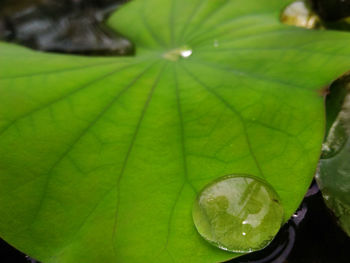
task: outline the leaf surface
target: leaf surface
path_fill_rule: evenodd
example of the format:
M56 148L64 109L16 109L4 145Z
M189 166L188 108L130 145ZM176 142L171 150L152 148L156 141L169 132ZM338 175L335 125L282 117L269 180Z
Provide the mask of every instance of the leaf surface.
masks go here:
M339 225L343 228L346 233L350 236L350 163L349 165L350 151L350 92L349 75L331 85L335 91L334 96L331 92L327 105L327 123L333 125L327 125L329 129L326 140L323 146L323 151L322 158L319 165L319 172L316 178L322 192L326 205L331 209L338 220ZM332 106L330 111L328 111L328 106ZM339 108L336 110L331 110Z
M46 263L142 262L219 262L238 256L215 248L201 239L192 222L191 209L198 191L211 181L229 174L248 174L259 177L271 184L279 195L285 210L285 221L296 210L311 181L320 153L325 123L323 99L317 91L350 68L350 34L328 31L311 31L284 25L279 22L279 13L287 2L279 0L250 0L245 2L233 0L134 0L111 17L108 24L133 41L137 49L135 57L119 58L91 58L75 56L46 54L4 43L0 45L0 235L22 251Z

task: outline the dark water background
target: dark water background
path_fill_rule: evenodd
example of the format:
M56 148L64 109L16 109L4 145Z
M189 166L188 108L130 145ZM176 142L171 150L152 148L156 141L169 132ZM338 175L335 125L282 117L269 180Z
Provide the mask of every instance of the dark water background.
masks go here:
M12 42L27 46L31 48L44 51L92 55L112 55L116 56L132 54L134 50L132 44L122 36L109 30L103 23L104 19L119 6L128 0L0 0L0 40ZM252 253L231 261L231 263L350 263L350 239L336 223L336 219L324 204L322 196L314 181L309 191L299 209L284 227L280 231L273 242L266 248L260 251ZM324 20L331 22L350 16L350 0L312 0L313 7ZM21 263L36 262L15 249L0 239L0 263Z

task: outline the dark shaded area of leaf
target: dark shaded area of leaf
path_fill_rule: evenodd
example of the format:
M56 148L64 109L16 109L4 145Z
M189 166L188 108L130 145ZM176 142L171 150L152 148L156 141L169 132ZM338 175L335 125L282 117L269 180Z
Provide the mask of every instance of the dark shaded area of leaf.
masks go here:
M329 93L326 98L326 132L325 141L323 145L323 149L321 159L329 159L338 155L344 150L343 148L345 147L349 137L349 109L348 102L349 104L350 80L350 74L346 74L340 78L331 85L329 89Z
M131 42L122 36L113 32L103 24L104 19L121 4L126 0L104 0L100 1L92 0L68 0L64 1L52 0L32 0L10 1L0 1L0 39L21 44L34 49L53 52L57 52L94 55L128 55L133 53L133 46Z
M314 10L318 13L321 18L326 21L335 21L349 16L350 12L350 0L311 0L312 5Z
M347 83L350 83L350 73L348 73L335 81L329 88L328 93L326 99L326 133L325 137L327 137L329 133L329 131L331 127L335 121L338 115L342 109L342 106L344 102L346 94L347 94L347 90L345 87Z
M333 111L328 110L327 121L328 134L323 145L323 151L319 166L319 173L316 178L319 184L328 207L333 211L344 230L350 235L350 194L350 182L349 178L350 172L349 160L350 152L350 142L349 138L350 134L350 86L349 75L338 81L337 85L333 85L334 89L330 96L327 99L327 107Z

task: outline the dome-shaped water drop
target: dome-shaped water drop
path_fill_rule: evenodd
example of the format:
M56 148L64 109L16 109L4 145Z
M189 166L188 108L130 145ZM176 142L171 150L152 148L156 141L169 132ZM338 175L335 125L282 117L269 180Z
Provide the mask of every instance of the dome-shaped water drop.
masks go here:
M196 227L200 235L212 244L224 250L235 252L250 252L264 248L271 242L283 223L284 211L277 194L271 186L260 179L252 176L240 175L238 176L232 175L220 178L206 186L199 194L193 206L193 219Z

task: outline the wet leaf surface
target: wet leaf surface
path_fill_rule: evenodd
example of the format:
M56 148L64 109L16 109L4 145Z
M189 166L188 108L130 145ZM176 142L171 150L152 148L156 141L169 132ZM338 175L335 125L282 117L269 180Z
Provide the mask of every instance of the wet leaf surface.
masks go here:
M238 256L215 248L201 238L194 227L191 212L196 195L204 186L218 178L230 174L251 174L268 182L278 194L288 219L298 207L312 179L319 157L325 122L323 99L317 91L350 68L350 35L342 32L313 31L283 25L279 21L280 12L287 3L279 0L253 1L212 1L208 0L186 1L142 0L129 3L110 18L109 25L136 44L136 56L123 58L89 57L46 54L3 43L0 49L0 159L0 226L1 236L24 252L44 262L161 262L219 262Z
M350 235L350 166L349 162L350 154L350 87L349 76L345 76L342 80L335 84L337 89L333 99L332 96L328 102L328 106L339 105L341 106L337 112L336 119L334 117L337 107L333 107L335 110L329 114L329 124L333 120L329 130L328 135L323 147L323 159L320 160L319 171L317 178L319 184L321 188L327 205L331 208L344 230ZM344 98L341 100L338 98Z

